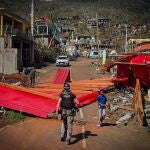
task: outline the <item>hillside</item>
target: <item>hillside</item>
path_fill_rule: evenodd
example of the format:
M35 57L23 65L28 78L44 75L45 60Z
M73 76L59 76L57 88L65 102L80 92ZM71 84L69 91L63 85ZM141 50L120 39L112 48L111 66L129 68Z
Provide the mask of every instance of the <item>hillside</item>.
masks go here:
M80 15L81 18L87 18L95 16L95 12L96 14L97 12L100 17L112 18L115 23L123 23L125 22L137 24L149 24L150 18L150 1L148 0L131 0L133 1L127 0L122 1L118 0L54 0L50 2L46 2L43 0L35 0L35 16L39 17L40 16L52 16L52 14L55 18L59 17L63 17L75 15ZM16 13L20 15L24 18L29 19L30 17L30 6L31 0L18 0L14 2L15 1L9 0L0 0L0 7L4 7L11 10Z
M114 45L115 45L115 49L119 51L124 49L125 35L125 28L124 23L128 23L128 39L139 38L149 38L150 34L149 30L150 26L150 0L126 0L122 1L118 0L54 0L47 2L44 0L34 0L34 12L35 18L38 17L46 16L53 19L58 24L58 18L67 18L71 16L79 16L79 20L65 20L63 23L70 26L75 27L75 35L99 36L99 40L103 42L108 41ZM10 10L15 13L19 15L23 18L30 21L31 4L31 0L18 0L14 2L11 0L0 0L0 6ZM102 26L99 28L98 35L96 29L87 29L87 20L91 18L95 18L97 13L98 18L106 18L111 19L111 22L105 26ZM64 38L68 39L71 34L69 33L60 35Z

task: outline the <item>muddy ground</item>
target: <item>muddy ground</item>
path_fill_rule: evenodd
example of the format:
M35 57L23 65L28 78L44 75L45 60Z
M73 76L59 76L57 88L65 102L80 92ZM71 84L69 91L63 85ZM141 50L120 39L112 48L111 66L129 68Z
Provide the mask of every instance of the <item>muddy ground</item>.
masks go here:
M96 125L98 117L97 103L96 102L82 108L83 114L83 120L86 124L79 124L79 122L75 122L74 125L72 139L72 145L67 145L63 142L60 141L59 133L60 129L60 121L55 119L44 119L36 117L28 117L23 121L13 124L4 127L0 129L0 150L59 150L68 149L72 150L81 149L97 150L101 149L106 150L135 150L133 149L140 150L150 150L150 141L149 143L150 136L150 132L148 128L139 126L134 118L129 121L127 125L121 124L123 125L115 125L115 120L111 119L111 117L106 119L103 127L97 127ZM71 76L72 80L78 80L87 79L105 76L110 76L109 72L105 74L97 74L94 67L89 67L93 60L84 58L79 58L77 61L71 62L71 66L69 67L71 70ZM56 68L54 64L49 67L38 70L44 74L39 78L37 83L50 82L57 68ZM81 119L78 112L76 119L77 120Z

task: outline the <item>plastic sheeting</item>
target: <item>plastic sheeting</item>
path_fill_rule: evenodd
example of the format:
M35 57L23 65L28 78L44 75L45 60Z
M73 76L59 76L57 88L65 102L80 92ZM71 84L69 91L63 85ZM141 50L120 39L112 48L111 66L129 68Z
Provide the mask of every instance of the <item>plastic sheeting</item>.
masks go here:
M118 84L122 84L122 82L125 86L125 84L129 84L131 86L135 86L135 78L139 78L141 83L150 88L150 55L146 54L137 54L139 55L127 56L125 60L127 61L122 62L121 58L119 62L119 63L115 61L115 62L110 64L108 67L109 68L114 67L112 66L117 65L117 75L116 79L113 80L116 82L118 82ZM123 82L121 81L128 77L128 82Z
M46 117L51 113L56 111L57 100L56 100L42 96L26 92L24 92L18 89L12 88L10 86L6 86L3 84L1 84L0 87L0 106L1 106L15 110L22 112L23 112L37 116L44 118L48 118ZM94 93L84 94L80 94L76 95L79 101L81 107L85 105L89 104L95 101L98 95L98 92L92 92ZM49 92L50 95L54 95L58 97L60 93L58 92Z
M147 62L150 62L150 55L139 55L135 57L133 57L130 61L130 63L143 64L147 64Z
M56 73L52 81L53 84L64 84L66 82L70 82L70 70L68 69L61 69L59 68Z
M46 118L48 114L49 114L55 111L57 102L58 101L48 98L33 94L21 91L17 89L12 88L4 85L0 85L0 106L4 106L4 107L16 110L21 112L25 112L31 114L41 117Z

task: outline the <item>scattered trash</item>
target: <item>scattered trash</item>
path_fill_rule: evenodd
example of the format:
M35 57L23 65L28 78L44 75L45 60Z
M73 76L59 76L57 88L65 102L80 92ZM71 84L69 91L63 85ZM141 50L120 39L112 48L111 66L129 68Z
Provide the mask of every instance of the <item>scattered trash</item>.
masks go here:
M2 108L1 106L0 113L0 117L6 116L5 115L6 111L3 106Z
M120 99L116 98L114 98L113 101L113 103L116 103L120 101Z
M122 102L122 105L125 106L132 106L133 105L129 99L125 99L125 97Z
M145 107L144 111L145 113L145 119L148 126L149 128L150 126L150 105L147 104Z
M15 74L16 73L12 74L6 74L0 73L0 82L1 82L9 84L15 85L19 86L17 85L21 86L19 85L23 86L27 86L29 83L29 79L27 75L17 73Z
M132 118L132 114L130 113L128 113L122 117L117 121L116 120L116 124L119 124L126 123Z
M119 108L116 106L115 106L111 105L110 108L111 111L115 111Z
M106 96L107 96L108 100L107 110L107 114L109 118L110 119L117 124L122 124L127 125L128 121L132 118L134 113L132 97L131 97L128 95L132 93L131 92L127 90L126 91L127 94L123 93L122 91L114 89L116 90L114 91L108 92Z

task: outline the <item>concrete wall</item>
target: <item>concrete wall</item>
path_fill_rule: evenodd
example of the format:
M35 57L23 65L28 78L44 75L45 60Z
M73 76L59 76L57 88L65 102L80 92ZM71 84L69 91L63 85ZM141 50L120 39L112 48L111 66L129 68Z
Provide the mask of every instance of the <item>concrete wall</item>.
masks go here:
M4 49L4 38L2 37L0 37L0 49Z
M43 45L48 46L48 38L35 38L35 41L38 42L39 42Z
M0 49L0 73L9 74L16 73L18 72L17 67L17 49L11 48L13 49Z

